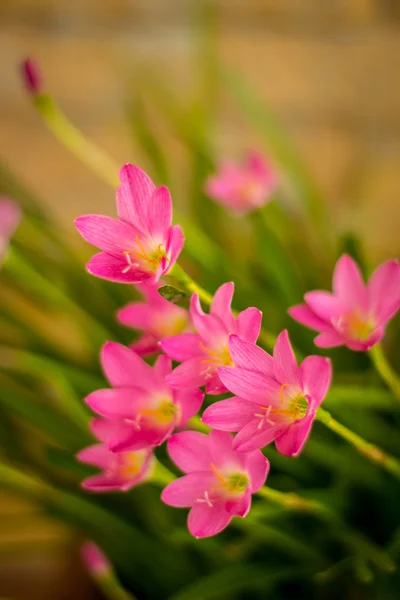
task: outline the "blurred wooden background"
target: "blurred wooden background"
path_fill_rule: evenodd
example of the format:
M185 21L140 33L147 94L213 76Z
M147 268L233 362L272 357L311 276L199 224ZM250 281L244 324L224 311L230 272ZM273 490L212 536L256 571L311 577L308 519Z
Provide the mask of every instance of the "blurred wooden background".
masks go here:
M360 234L368 257L375 262L399 253L400 143L400 4L398 0L217 0L213 3L219 8L218 45L221 57L244 72L272 107L303 154L324 192L340 228ZM178 0L0 0L0 104L1 158L6 160L72 230L72 218L88 211L113 213L114 199L111 191L57 144L38 119L24 93L18 75L18 63L27 55L35 56L42 65L48 87L74 122L122 163L135 160L124 119L126 91L137 70L169 76L179 97L191 90L193 49L193 14L202 1ZM11 556L0 571L0 595L14 591L14 597L33 600L34 596L10 585L19 576L13 553L21 534L25 545L41 544L53 562L45 561L43 585L38 587L37 568L28 561L26 582L37 587L40 600L66 598L57 592L67 573L63 557L69 544L65 528L42 522L29 505L13 504L14 531L0 531L0 551ZM220 149L240 153L254 137L228 112L216 135ZM0 502L1 519L9 520L10 501ZM33 523L26 536L26 523Z
M222 58L244 71L275 111L302 152L324 191L340 227L361 233L368 255L374 262L397 253L400 186L400 3L396 0L216 0L213 4L219 8L219 47ZM127 82L133 79L136 69L167 75L176 85L177 93L182 97L191 79L193 44L193 13L202 0L26 0L0 0L0 124L2 139L1 154L68 224L77 213L110 209L114 200L110 191L55 142L34 113L21 88L17 70L18 61L27 55L36 56L45 71L47 84L69 116L89 135L104 146L121 163L135 160L124 121L124 106ZM251 138L243 125L230 118L229 114L217 135L221 147L240 152Z

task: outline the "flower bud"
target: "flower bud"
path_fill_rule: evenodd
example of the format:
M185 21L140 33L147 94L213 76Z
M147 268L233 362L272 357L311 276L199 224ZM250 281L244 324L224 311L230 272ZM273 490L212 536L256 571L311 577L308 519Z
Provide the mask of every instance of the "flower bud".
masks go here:
M39 68L36 62L32 58L28 58L22 62L21 67L22 75L25 86L28 92L32 95L39 95L42 91L42 76Z

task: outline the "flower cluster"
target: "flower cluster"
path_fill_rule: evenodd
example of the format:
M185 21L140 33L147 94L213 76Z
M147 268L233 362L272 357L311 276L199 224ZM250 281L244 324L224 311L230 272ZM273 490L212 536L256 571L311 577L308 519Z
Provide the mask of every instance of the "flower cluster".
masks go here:
M91 491L127 490L151 477L155 448L166 441L170 459L186 474L168 485L162 492L162 500L172 506L190 508L188 528L195 537L215 535L226 527L234 516L244 517L250 509L251 496L264 485L270 465L260 450L273 441L278 451L287 456L298 456L308 438L319 406L327 394L332 376L331 360L320 356L308 356L298 365L286 330L278 335L272 356L257 345L263 315L256 307L250 307L237 314L231 310L234 283L223 283L215 293L208 313L203 312L198 294L192 294L189 310L173 305L159 295L160 279L171 272L183 246L183 235L179 226L171 226L172 206L168 188L155 186L148 176L137 167L127 165L121 169L117 199L118 219L97 215L87 215L77 219L76 225L83 238L103 251L91 259L87 268L93 274L112 281L137 284L145 298L120 310L117 317L121 323L142 331L142 337L129 348L114 342L107 342L101 351L101 362L110 387L92 392L85 401L97 415L92 422L92 431L99 443L81 451L77 458L102 470L85 480L82 486ZM297 320L321 332L314 342L323 347L345 344L353 350L367 350L382 337L385 325L400 306L400 267L396 261L387 262L376 270L367 286L363 282L357 266L349 257L343 256L336 266L332 293L316 291L305 294L306 305L291 307L290 314ZM276 181L258 157L252 156L244 174L229 166L207 183L210 195L231 200L231 209L242 212L261 205ZM202 386L210 397L229 392L234 395L213 403L203 412L202 421L212 429L208 435L188 429L188 421L199 413L204 397ZM158 357L151 367L141 356L157 353ZM180 364L172 368L172 360Z

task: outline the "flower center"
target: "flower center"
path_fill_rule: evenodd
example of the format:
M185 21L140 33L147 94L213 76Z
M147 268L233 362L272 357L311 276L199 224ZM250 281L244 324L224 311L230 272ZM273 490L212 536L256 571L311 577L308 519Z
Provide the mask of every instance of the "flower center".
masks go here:
M249 482L247 474L239 472L235 472L227 474L223 474L220 469L217 468L214 463L210 463L211 470L215 475L219 483L213 486L211 490L206 490L202 496L196 500L199 503L206 503L208 506L213 507L216 500L221 497L221 491L222 493L222 497L231 496L239 496L244 493Z
M135 426L137 430L141 430L143 425L142 421L146 417L150 419L153 425L159 425L163 426L170 425L174 419L175 419L179 409L169 398L163 398L155 408L144 409L137 413L135 420L126 419L127 422Z
M163 244L159 244L155 250L149 253L145 248L138 235L136 233L135 241L137 246L137 250L130 250L124 251L127 261L127 265L122 272L125 273L134 268L144 267L145 271L155 272L159 266L161 261L164 257L168 260Z
M279 398L280 404L279 408L270 404L269 406L260 405L259 407L261 411L254 414L254 416L260 419L258 426L258 430L267 424L273 426L283 422L294 422L304 418L307 412L308 402L301 391L296 393L291 391L289 384L282 384L280 388Z
M333 324L337 330L348 338L361 341L366 341L374 330L376 325L373 319L370 316L363 314L358 308L344 316L339 317Z
M206 367L202 374L206 374L207 377L211 377L215 371L219 366L233 366L233 362L230 355L229 350L227 344L218 350L214 350L205 346L201 341L200 343L200 348L211 358L206 358L201 361L206 365Z
M129 479L135 477L141 471L143 464L144 456L143 452L137 451L139 452L129 452L120 454L121 462L119 466L119 472L123 478Z

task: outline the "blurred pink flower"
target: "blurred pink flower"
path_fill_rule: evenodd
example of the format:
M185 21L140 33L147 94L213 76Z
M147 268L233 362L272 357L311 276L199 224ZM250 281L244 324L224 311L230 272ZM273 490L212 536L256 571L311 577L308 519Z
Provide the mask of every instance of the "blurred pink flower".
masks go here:
M118 423L110 420L97 418L92 420L91 428L93 433L101 442L88 447L80 451L77 455L77 459L82 462L99 468L103 472L89 477L82 482L82 487L91 492L126 491L146 480L151 476L154 464L152 448L116 453L111 451L108 447L110 440L114 439L118 429Z
M173 435L168 442L168 451L171 458L186 475L169 484L163 491L161 497L166 504L176 507L190 507L188 526L190 533L197 538L209 537L222 531L230 522L233 516L246 517L251 505L251 494L255 493L264 485L269 469L269 461L257 450L250 452L236 452L232 446L233 438L228 432L212 431L207 435L201 433L188 431Z
M5 197L0 197L0 267L5 257L5 256L11 236L13 235L21 219L21 211L17 203Z
M169 191L166 187L156 187L150 178L138 167L128 164L120 170L120 185L117 190L117 210L119 219L100 215L85 215L77 218L74 223L85 241L103 250L91 258L86 269L92 274L105 279L122 283L156 282L173 267L183 247L184 239L180 225L171 226L172 214L172 203Z
M83 563L89 572L96 577L100 577L108 574L113 570L110 562L99 547L98 545L90 541L82 543L81 550L81 555Z
M23 61L21 65L21 69L23 81L28 92L33 95L41 94L43 88L42 81L42 75L38 66L35 60L31 58L28 58Z
M255 343L260 332L262 313L256 308L251 307L243 311L235 318L232 312L231 303L234 291L234 283L224 283L216 292L211 305L210 314L205 314L201 307L199 298L197 294L192 295L190 307L190 314L197 333L185 333L165 339L161 344L165 353L171 358L182 363L167 377L167 381L170 385L184 388L189 387L206 385L206 391L210 394L219 394L227 391L220 379L217 372L219 366L232 364L228 346L229 334L234 333L249 342Z
M145 300L141 302L132 302L117 312L117 320L124 325L135 329L144 330L143 335L135 342L130 346L136 353L142 356L158 352L161 348L160 342L165 338L185 331L186 332L192 329L190 320L190 316L187 310L172 303L163 298L158 292L158 286L142 284L137 286L145 296Z
M208 425L219 430L239 432L234 439L234 448L240 451L248 451L263 447L275 440L277 450L284 455L295 456L300 453L310 432L317 408L323 400L330 385L332 370L329 359L317 356L308 356L298 367L286 330L278 336L274 349L273 357L257 346L242 340L234 335L229 338L229 348L235 367L222 367L218 369L219 376L228 389L237 396L232 398L215 403L205 410L202 419Z
M222 164L218 173L208 178L205 187L206 193L217 202L237 213L243 214L261 207L269 201L278 184L278 176L272 165L261 153L250 153L243 165L238 165L232 162L227 162Z
M113 421L113 429L107 440L107 447L114 452L119 452L157 446L167 439L176 426L180 426L197 413L201 406L204 395L198 388L181 390L172 389L166 382L166 378L172 372L171 360L164 355L159 357L152 368L131 349L114 342L106 342L101 353L101 361L106 375L113 388L97 390L86 398L87 403L97 414Z
M337 262L333 276L333 293L322 291L316 291L308 292L304 297L306 304L291 307L288 312L294 319L307 326L320 332L313 342L318 346L324 348L345 345L352 350L361 351L369 350L373 346L383 337L386 325L399 309L400 305L400 266L398 260L391 260L384 263L375 270L368 283L365 285L358 267L354 260L347 255L343 255Z

